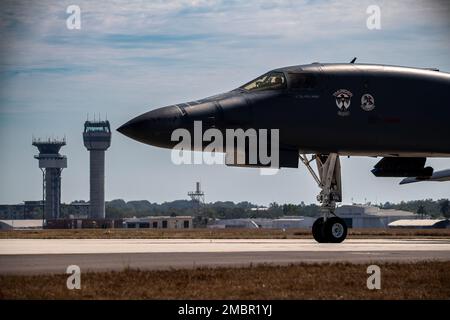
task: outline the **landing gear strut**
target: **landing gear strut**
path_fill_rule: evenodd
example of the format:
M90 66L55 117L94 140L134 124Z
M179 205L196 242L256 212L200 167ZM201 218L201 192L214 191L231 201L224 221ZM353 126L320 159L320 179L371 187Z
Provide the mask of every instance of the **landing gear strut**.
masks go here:
M315 240L320 243L339 243L345 240L347 233L347 227L344 220L335 215L336 202L342 202L341 174L339 156L335 153L331 153L324 155L313 155L310 160L305 154L300 155L300 159L307 168L321 189L317 199L321 204L322 217L318 218L314 223L312 229L312 233ZM316 161L318 174L313 170L310 164L314 160Z

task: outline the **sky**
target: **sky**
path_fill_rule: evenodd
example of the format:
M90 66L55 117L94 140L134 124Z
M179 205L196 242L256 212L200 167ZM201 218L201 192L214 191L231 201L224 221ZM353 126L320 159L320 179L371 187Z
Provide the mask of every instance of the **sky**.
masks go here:
M276 175L262 177L257 169L228 167L221 165L176 165L171 162L171 151L138 143L116 132L117 127L139 114L165 105L194 100L233 89L274 68L316 62L347 62L358 56L357 62L424 67L436 67L445 72L450 72L450 5L444 1L331 1L249 0L245 1L219 0L119 1L43 0L37 1L1 0L0 9L0 203L19 203L24 200L39 200L42 194L41 175L35 155L38 150L30 144L33 137L66 137L67 145L60 150L68 159L68 168L62 172L62 202L89 198L89 155L82 142L83 124L87 117L108 118L113 129L112 144L106 153L106 199L145 200L161 202L187 198L187 191L194 189L195 181L200 181L206 193L206 201L248 201L263 205L271 203L314 203L319 189L305 168L283 169ZM369 170L380 159L354 157L342 159L343 187L343 202L393 202L430 198L437 199L450 197L450 184L432 182L399 186L397 178L375 178ZM70 30L66 25L68 5L80 6L81 28ZM369 15L366 11L371 4L380 7L380 29L368 29L366 23ZM450 159L428 159L435 170L450 168Z

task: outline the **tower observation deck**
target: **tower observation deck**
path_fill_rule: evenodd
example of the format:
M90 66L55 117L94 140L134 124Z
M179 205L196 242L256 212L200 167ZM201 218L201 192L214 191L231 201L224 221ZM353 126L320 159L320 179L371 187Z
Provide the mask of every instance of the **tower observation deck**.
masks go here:
M43 175L43 193L44 215L45 219L58 219L60 215L61 187L61 173L63 169L67 167L67 160L66 156L59 154L59 152L62 146L66 145L66 141L65 138L61 140L55 139L48 139L46 140L33 138L32 145L38 148L39 154L34 156L39 162L39 167L42 171Z
M105 151L109 148L111 141L111 133L109 121L86 121L84 125L83 139L85 146L90 153L90 196L89 217L92 219L105 219L105 198L104 194L105 166Z

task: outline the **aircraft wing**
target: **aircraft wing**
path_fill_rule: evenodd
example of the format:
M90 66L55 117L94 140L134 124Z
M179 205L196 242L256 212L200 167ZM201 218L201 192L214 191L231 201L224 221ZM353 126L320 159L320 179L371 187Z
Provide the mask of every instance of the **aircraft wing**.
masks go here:
M448 170L443 170L434 172L433 175L428 178L409 177L404 179L400 182L401 186L402 184L406 184L424 181L441 181L439 182L446 181L450 181L450 169L446 169Z

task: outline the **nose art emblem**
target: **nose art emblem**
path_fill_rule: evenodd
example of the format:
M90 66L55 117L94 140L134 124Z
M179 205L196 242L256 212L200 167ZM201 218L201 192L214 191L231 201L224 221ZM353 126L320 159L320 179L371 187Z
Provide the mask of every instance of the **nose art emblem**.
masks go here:
M374 109L375 107L375 102L374 98L371 94L365 93L361 98L361 108L366 111L370 111Z
M338 115L343 116L348 116L350 113L349 109L351 102L351 98L353 95L349 90L343 89L339 89L332 95L335 97L337 108L338 106L339 112L338 110Z

